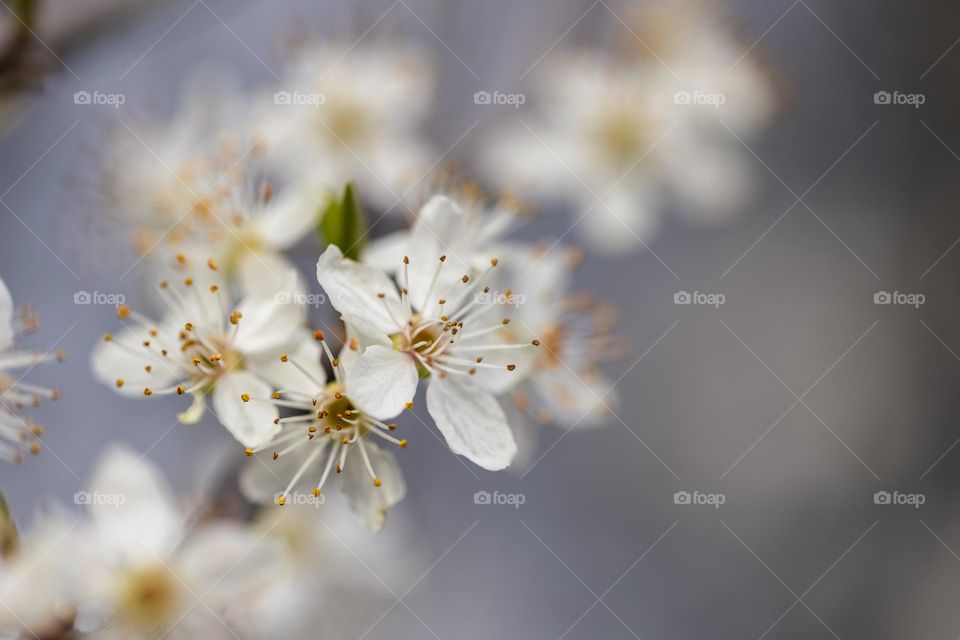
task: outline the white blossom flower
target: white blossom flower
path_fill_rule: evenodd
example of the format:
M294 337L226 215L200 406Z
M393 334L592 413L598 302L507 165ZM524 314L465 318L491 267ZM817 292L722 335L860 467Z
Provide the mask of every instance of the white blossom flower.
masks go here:
M357 339L342 351L338 359L333 356L322 332L316 331L315 336L331 364L335 379L328 382L313 350L301 347L298 353L281 355L280 360L289 371L285 386L268 395L243 394L254 420L262 405L293 409L293 415L274 420L283 429L272 440L256 448L247 448L247 455L256 458L244 469L240 486L248 498L262 502L272 500L283 506L293 491L300 497L322 498L321 491L333 471L343 476L340 485L352 508L374 529L383 527L388 509L402 498L405 492L403 476L392 454L383 450L373 441L377 439L405 449L408 440L395 438L391 433L397 425L385 421L399 413L375 403L369 406L354 398L354 389L362 390L365 398L370 396L376 381L364 371L349 366L356 360Z
M39 424L29 422L19 413L24 406L37 406L45 399L57 399L60 392L24 382L21 370L54 360L64 360L64 352L60 350L41 353L21 349L15 346L14 340L18 335L34 331L38 324L38 318L28 307L19 312L15 311L11 296L5 284L0 279L0 459L19 463L26 451L36 455L41 449L39 439L43 434L43 428Z
M703 103L702 108L690 110L690 116L701 118L706 126L717 127L717 115L729 126L742 135L749 135L758 131L769 122L777 106L776 88L769 72L752 52L750 44L737 36L720 13L721 4L707 0L679 3L668 0L654 0L639 5L625 16L632 32L625 33L623 39L636 55L648 64L651 72L662 74L661 82L668 83L672 96L676 91L697 92L703 96L722 96L722 103Z
M577 262L578 254L556 249L549 251L541 247L528 247L526 251L517 250L508 269L511 276L525 294L510 328L518 339L534 336L540 337L541 346L522 385L514 394L514 400L520 410L544 423L555 423L565 428L600 426L618 406L618 395L611 382L600 370L600 363L618 357L624 350L620 340L609 333L617 320L616 310L610 305L598 302L587 292L571 293L571 265Z
M42 516L31 529L12 539L5 537L0 555L0 618L0 638L14 640L25 638L69 638L74 627L77 599L82 591L82 573L76 561L81 542L75 523L59 513Z
M157 468L133 452L117 447L109 449L99 461L86 498L89 521L82 532L88 538L83 555L75 559L85 572L80 618L93 627L94 637L129 640L146 637L191 638L237 638L233 621L243 609L243 603L258 595L271 581L270 567L280 559L278 545L264 534L234 523L216 521L191 525Z
M547 68L543 82L541 118L530 118L526 127L506 127L501 133L492 135L481 164L494 180L547 200L565 199L575 205L571 211L578 221L577 227L594 248L609 253L626 252L650 240L659 227L665 195L676 201L678 213L706 222L721 221L742 205L750 191L751 174L739 143L727 131L704 128L701 118L690 116L694 109L674 104L674 88L659 72L651 73L651 65L596 52L566 58Z
M152 265L164 265L177 253L210 256L221 262L223 278L240 283L245 292L265 293L292 267L283 252L311 232L327 195L325 190L305 182L283 184L276 191L264 174L266 132L253 131L235 80L227 74L203 68L189 79L178 111L166 123L150 120L133 127L120 127L108 141L98 181L99 194L97 206L106 211L124 232L129 234L138 253Z
M126 305L119 307L117 316L132 323L116 335L107 334L92 354L92 366L95 376L102 382L125 394L160 395L173 394L194 396L193 406L178 416L183 423L194 423L202 417L208 396L212 396L213 406L219 420L240 443L247 447L259 446L281 429L272 422L279 415L275 406L258 404L254 411L241 400L241 394L270 395L273 385L283 386L287 372L279 366L276 355L309 341L309 333L304 326L305 311L296 298L296 274L288 273L286 286L278 288L273 295L249 295L233 308L229 295L208 277L209 271L201 271L198 276L186 275L179 281L162 281L157 289L159 298L167 309L161 322L155 322ZM184 273L190 274L191 262L183 256Z
M426 395L427 408L454 454L461 454L485 469L495 470L505 468L516 453L516 444L495 394L504 392L520 381L520 376L513 373L539 342L513 343L504 340L504 327L509 324L508 307L495 297L490 298L489 275L499 262L492 257L481 272L460 270L458 265L448 265L445 253L431 260L434 244L403 258L397 284L382 270L344 258L339 248L331 244L318 261L317 278L331 302L360 341L364 351L347 368L352 400L373 415L395 415L412 404L420 378L430 378ZM445 233L455 234L463 231L452 221Z
M418 132L432 104L433 86L431 62L422 52L389 46L355 47L346 42L326 42L306 50L274 96L274 107L265 126L273 164L293 180L312 179L329 188L336 188L348 181L356 182L376 207L387 208L393 204L399 189L415 181L434 159L432 149Z

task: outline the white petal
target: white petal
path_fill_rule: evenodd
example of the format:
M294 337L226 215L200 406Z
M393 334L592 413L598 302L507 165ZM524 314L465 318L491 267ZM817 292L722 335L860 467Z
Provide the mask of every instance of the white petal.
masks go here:
M262 504L274 504L278 495L285 491L290 482L299 470L309 455L315 451L314 446L329 446L317 440L282 455L274 460L270 449L246 459L240 472L239 483L241 491L248 500ZM291 488L291 491L310 491L319 480L320 470L315 473L308 470ZM326 459L321 455L321 461Z
M298 295L293 287L293 271L286 280L290 288L279 288L276 294L271 296L254 296L246 298L237 308L242 314L234 342L234 347L246 354L279 355L290 343L291 335L303 326L306 316L304 307L300 304Z
M170 386L178 380L178 371L173 363L161 357L143 346L144 340L153 340L146 330L138 327L124 330L112 336L110 341L99 341L91 353L91 368L95 378L103 384L116 389L120 394L137 396L142 395L145 387L162 388ZM122 386L117 387L118 379L123 381ZM175 339L165 344L176 344ZM145 366L150 366L150 373L146 371Z
M295 391L311 396L319 392L326 383L326 372L321 363L321 347L307 332L297 332L297 338L293 341L296 346L287 353L289 362L281 362L279 354L268 354L248 359L248 368L271 384L276 390ZM299 367L307 371L306 375Z
M269 202L262 212L254 218L253 225L269 245L277 249L287 249L309 233L314 227L325 202L325 195L323 191L305 182L299 185L291 185Z
M394 283L387 274L368 265L361 264L343 257L341 250L335 245L330 245L321 256L317 265L317 278L333 306L341 313L370 323L383 333L389 334L399 331L398 322L405 322L405 316L401 313L399 297ZM390 306L391 314L387 311L384 302ZM377 297L381 292L385 295L384 300Z
M376 324L354 316L344 315L340 317L345 322L347 343L356 338L358 342L358 348L361 350L373 345L380 345L390 347L392 343L389 334L381 330Z
M77 503L86 504L100 544L106 553L120 559L152 558L153 554L164 557L179 541L184 523L169 486L157 467L135 452L118 446L112 446L99 459L88 491L75 494Z
M364 519L373 530L380 530L384 525L388 509L402 499L406 489L402 472L392 454L379 448L368 438L363 441L373 469L382 484L377 487L368 473L358 446L353 446L347 457L341 481L341 490L347 497L353 510Z
M269 397L272 392L270 385L252 373L241 371L226 374L217 381L213 394L213 406L220 422L244 447L255 447L270 439L274 435L280 431L281 427L273 422L278 416L278 411L275 405L264 400ZM252 399L248 402L244 402L241 396L247 393Z
M383 346L376 345L368 348L347 368L347 395L353 405L364 413L383 420L392 418L403 411L407 403L412 402L416 393L419 377L416 365L408 354Z
M12 343L13 335L12 318L13 320L13 305L12 298L2 279L0 279L0 350L6 349Z
M295 268L283 254L267 250L252 250L242 252L239 256L237 264L237 280L244 295L264 298L278 296L287 291L307 291L306 284L296 271ZM290 273L296 274L292 280Z
M430 382L427 392L427 407L452 452L465 456L476 464L488 470L498 470L507 467L517 452L517 447L501 406L492 394L469 381L463 381L454 375L448 375L444 378L434 377Z
M282 550L276 537L263 535L251 529L234 524L218 523L200 528L195 535L191 536L177 556L176 572L189 586L194 593L203 594L203 602L218 610L241 598L247 600L254 598L276 578L265 567L277 567L281 559Z
M402 263L402 258L410 252L411 244L410 232L405 230L391 233L371 241L364 250L362 256L362 262L387 272L395 272Z
M610 412L618 410L618 396L615 389L611 389L610 381L595 372L587 372L576 375L565 367L559 366L555 368L536 372L531 378L531 382L559 424L567 427L586 428L607 424L611 420Z

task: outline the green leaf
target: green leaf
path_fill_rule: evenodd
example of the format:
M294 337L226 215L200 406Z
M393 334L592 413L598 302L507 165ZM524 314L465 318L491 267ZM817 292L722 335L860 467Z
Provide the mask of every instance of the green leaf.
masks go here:
M366 222L356 191L352 183L346 183L342 199L335 199L330 201L322 215L320 221L319 229L324 241L329 244L334 244L340 247L346 257L357 260L361 255L366 243Z
M19 545L19 536L16 524L9 509L5 496L0 491L0 557L6 558L13 554L17 549Z

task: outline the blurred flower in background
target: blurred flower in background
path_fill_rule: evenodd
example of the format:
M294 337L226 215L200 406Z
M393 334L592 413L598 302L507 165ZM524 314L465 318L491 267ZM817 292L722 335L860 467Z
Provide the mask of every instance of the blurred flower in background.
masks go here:
M486 174L497 184L509 186L546 202L566 202L591 248L604 253L620 253L642 247L655 236L666 208L690 220L707 223L722 221L747 203L753 186L747 157L736 136L754 134L770 116L774 94L768 79L725 30L721 22L704 7L658 2L636 9L635 28L620 47L588 48L556 54L531 73L537 108L535 117L511 117L488 142L481 161ZM611 29L626 26L612 19Z

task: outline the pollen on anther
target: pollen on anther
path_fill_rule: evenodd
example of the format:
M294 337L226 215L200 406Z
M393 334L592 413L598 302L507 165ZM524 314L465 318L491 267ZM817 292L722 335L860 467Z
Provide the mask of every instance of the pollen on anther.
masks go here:
M281 495L282 496L278 496L277 500L277 504L282 507L286 502L286 497Z
M247 457L251 457L255 454L252 448L246 448L244 451L245 456Z
M210 269L214 271L218 270L218 264L216 260L212 258L211 258L209 259L208 260L207 265Z
M408 441L405 439L401 439L399 442L399 447L405 449L408 445Z
M375 487L380 487L382 484L382 480L379 478L374 478L373 482Z
M229 320L232 325L236 326L243 317L241 311L235 311L231 313Z
M315 487L312 491L312 495L315 497L319 497L321 495L321 491L320 489Z
M491 258L491 265L493 266L497 266L498 262L498 260L497 258L493 258L492 260Z
M512 372L513 371L516 369L516 365L514 364L508 364L506 368L507 368L507 370Z
M318 329L313 331L313 335L315 340L322 341L325 339L325 335L323 331L322 331Z
M411 401L409 401L405 403L405 407L406 409L411 410L413 409L414 403Z
M468 283L470 279L469 275L465 275L463 276L462 276L461 280L464 284Z
M148 387L144 389L144 395L147 396L151 396L153 392L152 391L149 387Z
M288 361L288 355L286 354L282 354L280 357L280 361L285 363L286 362Z
M188 277L184 279L184 285L188 287L189 287L193 285L193 279L190 277Z
M250 401L250 395L246 393L242 393L244 394L241 394L241 400L246 403Z
M112 335L109 333L105 333L103 336L104 343L105 342L110 342L112 339Z
M121 318L126 318L130 316L131 310L130 305L120 305L117 309L117 315Z
M409 257L408 256L404 256L403 259L403 263L407 265L410 263Z
M535 340L532 340L532 345L535 346L540 346L541 342L537 339L533 339Z
M281 393L279 392L273 392L271 396L273 399L277 400L281 399Z
M122 378L118 378L115 383L117 388L121 388L124 386L125 382Z
M186 393L186 389L183 385L179 385L176 390L176 391L178 395L183 395Z

